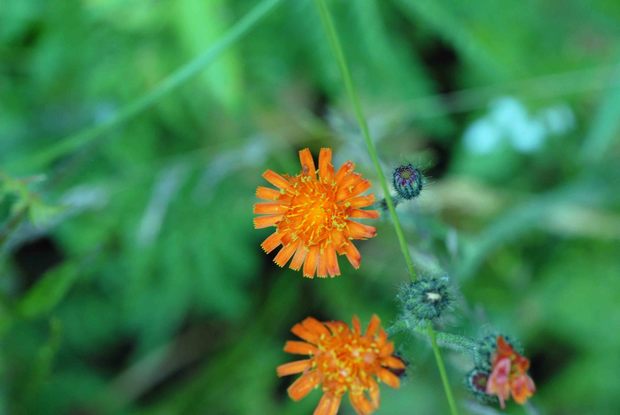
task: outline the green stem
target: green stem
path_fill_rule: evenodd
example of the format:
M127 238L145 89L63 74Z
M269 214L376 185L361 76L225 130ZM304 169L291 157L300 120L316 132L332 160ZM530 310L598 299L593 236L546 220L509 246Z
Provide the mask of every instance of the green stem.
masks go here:
M470 353L474 358L477 354L478 350L478 344L472 339L461 335L435 330L436 339L438 346L456 351ZM390 336L403 331L409 331L425 335L427 334L428 324L410 324L408 320L400 319L391 326L386 329L387 334Z
M451 392L451 388L448 379L443 359L438 346L435 331L431 325L429 325L427 330L429 338L430 338L436 361L439 370L443 385L450 408L451 414L458 414L458 410L453 396Z
M380 164L375 146L371 138L367 122L363 113L361 103L356 89L334 24L329 10L324 0L315 0L321 19L337 61L345 86L346 91L353 106L355 114L373 164L375 168L387 205L407 268L410 279L415 281L417 277L408 245L391 196L388 184ZM440 350L437 344L435 332L431 324L427 330L436 359L443 385L445 394L448 400L452 415L457 415L458 411L452 393Z
M359 97L353 83L352 77L345 57L333 22L328 8L323 0L316 0L322 20L335 55L344 81L345 87L353 106L355 114L373 164L377 173L382 190L384 194L386 203L392 219L397 236L400 248L404 257L407 266L408 272L412 280L418 279L417 278L411 255L405 238L403 230L395 210L395 206L384 174L379 161L376 149L370 135L368 125L363 113Z
M235 24L219 39L201 54L165 78L152 90L145 95L130 103L105 121L59 140L52 146L26 159L9 165L8 169L22 168L26 166L31 169L43 166L91 141L150 108L162 98L177 89L204 69L230 48L253 28L257 23L271 12L282 0L263 0L251 10Z

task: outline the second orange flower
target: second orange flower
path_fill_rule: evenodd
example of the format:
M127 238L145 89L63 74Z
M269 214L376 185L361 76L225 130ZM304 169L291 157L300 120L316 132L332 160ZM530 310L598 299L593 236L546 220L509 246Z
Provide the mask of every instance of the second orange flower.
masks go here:
M299 154L302 170L297 176L281 175L271 170L264 172L263 177L277 189L259 186L256 192L257 197L268 202L254 204L254 214L261 215L254 219L254 228L276 227L276 231L267 238L261 245L267 254L282 245L273 262L282 267L292 258L290 268L297 271L303 267L303 276L313 278L315 274L319 277L334 277L341 274L336 254L345 255L354 268L359 268L362 257L352 241L356 239L365 239L374 237L377 231L374 227L356 222L351 219L378 219L379 213L375 210L362 210L375 202L374 194L361 195L371 187L370 182L354 171L355 166L353 162L347 160L336 172L332 164L332 153L330 148L322 148L319 155L318 172L309 149L302 149Z

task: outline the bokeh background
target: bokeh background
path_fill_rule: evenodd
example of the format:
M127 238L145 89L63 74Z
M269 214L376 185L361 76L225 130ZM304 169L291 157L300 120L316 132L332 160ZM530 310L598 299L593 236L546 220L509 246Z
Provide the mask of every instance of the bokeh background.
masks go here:
M207 414L211 415L310 414L320 396L318 390L298 404L287 399L285 390L292 379L277 379L274 367L293 358L280 351L292 325L307 316L348 321L357 313L365 323L376 312L387 326L397 319L396 291L408 277L391 225L383 214L377 238L359 244L364 259L358 272L340 260L344 275L334 280L301 279L300 273L276 267L258 245L271 231L252 229L253 194L265 168L295 174L298 170L297 150L308 146L316 156L321 146L333 147L337 165L351 158L382 196L312 1L166 0L3 0L0 4L0 414ZM398 207L418 269L428 275L450 274L460 293L453 315L442 323L444 329L476 338L498 329L520 340L532 362L531 373L539 389L528 408L509 405L506 414L620 414L620 142L620 4L617 0L431 1L389 0L330 0L385 172L407 160L423 167L429 180L419 200ZM380 414L445 414L448 410L432 355L424 338L401 334L393 339L410 366L400 391L383 388ZM162 81L222 40L253 6L276 4L225 51L215 50L213 62L187 81L156 96L125 119L117 118L153 91L161 91ZM472 364L470 356L445 351L449 375L463 413L494 414L496 410L477 406L462 383ZM346 402L339 413L354 414Z

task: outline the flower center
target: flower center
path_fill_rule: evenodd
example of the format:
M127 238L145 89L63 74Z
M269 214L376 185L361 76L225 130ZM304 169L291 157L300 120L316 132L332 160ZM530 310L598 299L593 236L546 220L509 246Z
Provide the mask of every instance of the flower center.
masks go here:
M316 362L318 370L322 373L323 379L323 390L339 394L350 390L354 393L361 393L369 376L373 373L374 367L377 361L378 351L375 344L365 344L358 339L351 339L344 344L338 347L328 346L326 350L316 356Z
M346 221L346 207L338 205L336 201L336 184L327 184L312 180L303 175L297 177L294 185L296 193L291 202L290 207L284 215L283 219L278 226L280 232L290 232L294 239L301 238L307 246L315 245L327 239L334 228L344 229Z

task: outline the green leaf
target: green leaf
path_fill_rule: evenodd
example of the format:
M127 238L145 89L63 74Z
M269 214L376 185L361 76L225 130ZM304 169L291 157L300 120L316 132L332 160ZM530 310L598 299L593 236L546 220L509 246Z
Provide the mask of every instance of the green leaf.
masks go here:
M179 8L177 22L178 31L181 36L181 40L190 57L199 53L207 46L215 42L223 36L230 25L226 2L219 0L204 1L200 0L181 0L177 3ZM201 75L202 79L218 101L230 109L237 107L242 97L241 61L233 49L224 55Z
M591 162L596 163L605 157L609 148L618 137L620 130L620 89L616 86L608 89L604 95L598 109L594 114L591 126L585 139L583 150L584 160ZM620 71L615 71L613 75L618 76Z

